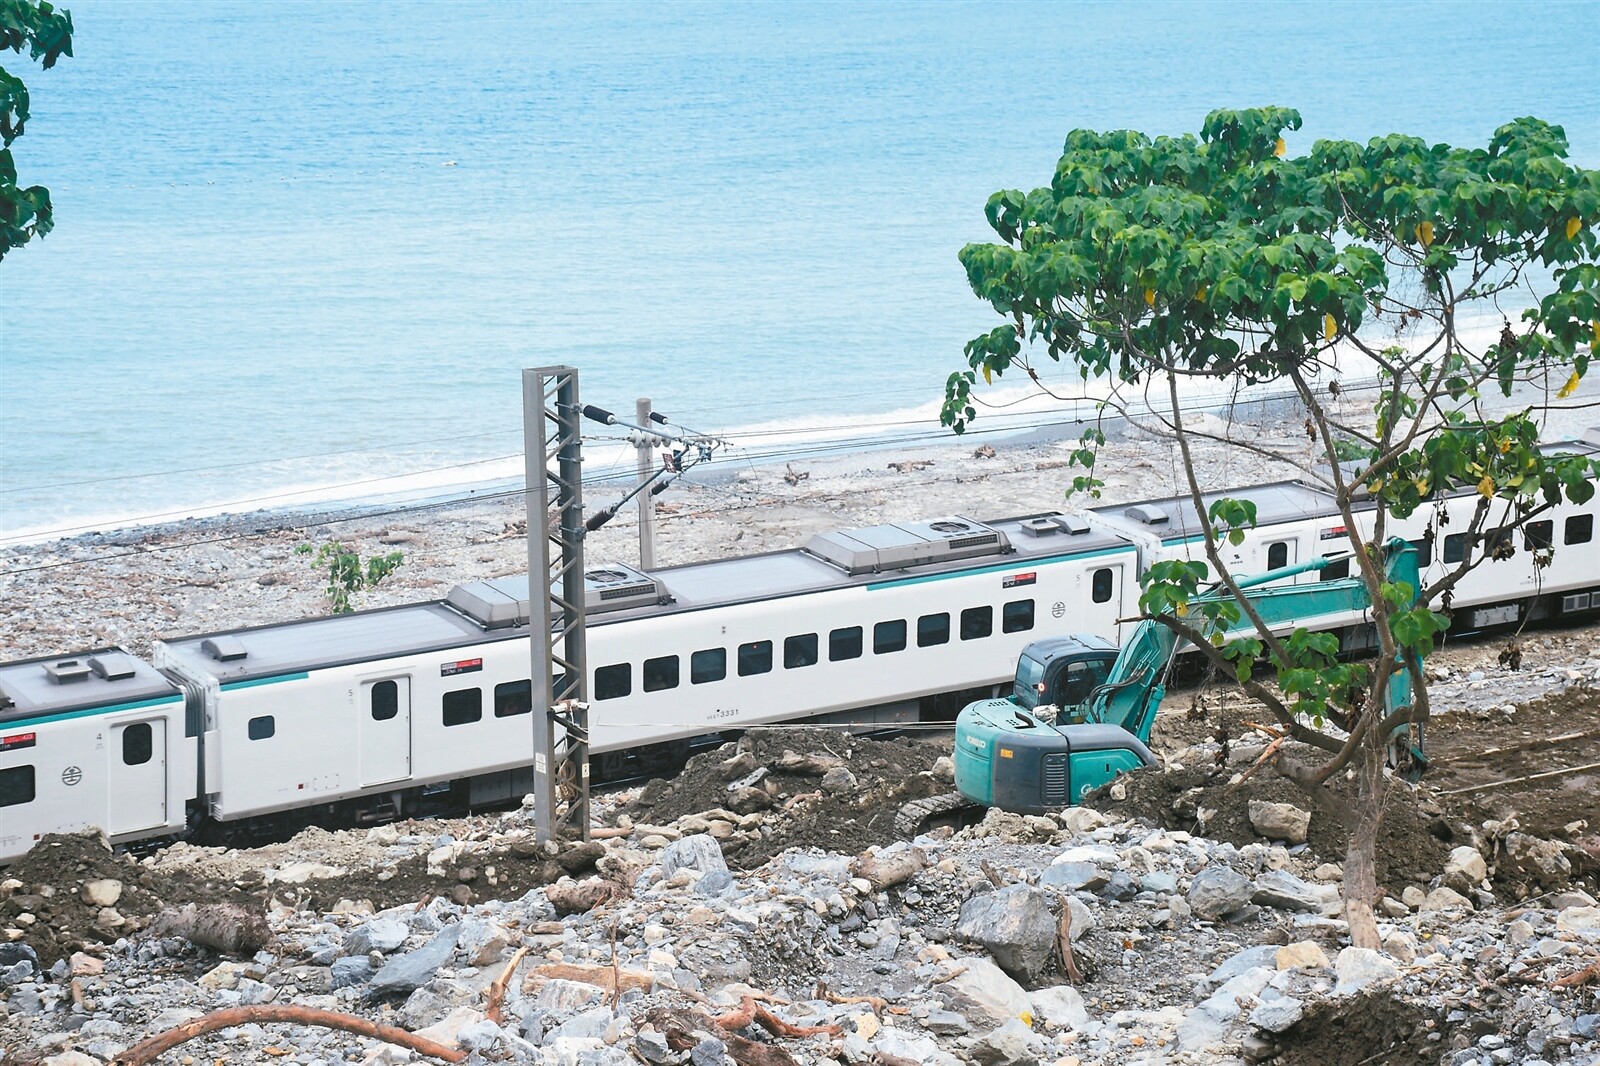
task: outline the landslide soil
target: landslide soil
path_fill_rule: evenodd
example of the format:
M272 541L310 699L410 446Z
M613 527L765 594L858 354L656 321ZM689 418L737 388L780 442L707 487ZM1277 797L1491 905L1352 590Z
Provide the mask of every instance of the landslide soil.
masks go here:
M819 729L778 729L747 732L739 741L692 757L677 778L649 782L626 811L636 821L663 826L682 816L728 807L730 783L749 772L727 770L723 764L739 751L749 753L756 766L770 770L762 782L774 804L765 811L762 840L742 844L736 839L722 842L729 865L750 870L789 847L813 847L848 854L898 840L894 820L903 803L948 790L950 784L930 774L934 762L949 751L950 735L940 732L927 739L912 737L873 739ZM774 768L786 753L818 756L841 763L855 778L856 786L829 793L822 790L819 774L783 772Z

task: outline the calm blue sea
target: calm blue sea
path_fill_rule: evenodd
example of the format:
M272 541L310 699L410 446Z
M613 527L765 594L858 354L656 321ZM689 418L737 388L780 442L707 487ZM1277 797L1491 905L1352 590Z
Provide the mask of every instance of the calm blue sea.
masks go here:
M955 252L986 233L981 205L995 188L1043 184L1072 127L1191 132L1214 106L1296 105L1308 123L1290 151L1322 136L1359 138L1396 131L1480 144L1507 118L1532 113L1566 126L1578 161L1600 166L1600 3L767 4L169 3L72 0L77 55L48 73L8 53L2 61L29 81L35 115L15 150L23 181L51 186L59 215L55 233L0 262L0 535L89 527L228 504L242 511L291 501L297 489L330 484L347 497L470 479L520 450L520 367L562 362L579 366L586 400L629 413L640 394L688 425L718 431L929 416L966 339L994 323L968 291Z

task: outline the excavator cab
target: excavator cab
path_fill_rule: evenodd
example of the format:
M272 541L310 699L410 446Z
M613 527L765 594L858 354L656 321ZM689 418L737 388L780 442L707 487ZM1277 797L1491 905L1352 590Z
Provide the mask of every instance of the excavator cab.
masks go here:
M1079 721L1093 694L1106 682L1118 654L1118 647L1109 640L1089 634L1047 639L1030 643L1020 655L1014 684L1013 701L1029 711L1049 706L1057 707L1060 718Z

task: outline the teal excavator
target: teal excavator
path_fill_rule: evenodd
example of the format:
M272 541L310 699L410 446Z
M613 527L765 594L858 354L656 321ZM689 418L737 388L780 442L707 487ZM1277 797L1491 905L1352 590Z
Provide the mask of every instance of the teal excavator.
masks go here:
M908 837L933 824L962 820L959 813L993 806L1018 814L1038 814L1079 803L1085 793L1110 782L1119 774L1155 764L1148 742L1170 670L1183 644L1169 627L1150 619L1139 622L1122 648L1098 635L1078 634L1033 641L1021 653L1011 695L972 703L958 715L953 759L957 792L911 802L901 810L897 825ZM1322 570L1351 557L1343 553L1245 578L1237 582L1263 620L1273 629L1313 625L1319 617L1359 615L1371 606L1364 581L1348 577L1303 584L1281 584L1298 575ZM1417 549L1397 538L1385 546L1387 580L1419 589ZM1390 740L1391 762L1424 765L1419 734L1404 728ZM1412 703L1411 670L1398 669L1388 684L1387 707L1392 711ZM1228 590L1214 587L1194 599L1195 603L1229 598ZM1246 619L1223 636L1232 637L1254 629Z

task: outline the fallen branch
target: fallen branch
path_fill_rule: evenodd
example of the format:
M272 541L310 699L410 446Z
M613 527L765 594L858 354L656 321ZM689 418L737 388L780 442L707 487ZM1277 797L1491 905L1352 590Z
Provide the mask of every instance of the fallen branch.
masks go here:
M1229 794L1240 786L1278 753L1285 743L1286 738L1281 736L1267 745L1249 768L1239 775L1237 779L1230 783L1223 795Z
M980 869L991 883L997 889L1002 889L1006 887L1006 883L1002 877L987 859L982 859L979 864Z
M502 1022L502 1007L507 987L517 967L530 950L526 945L518 949L502 972L491 985L489 989L486 1011L486 1017L497 1025Z
M249 1024L285 1023L334 1029L372 1038L452 1063L461 1062L468 1056L466 1051L449 1048L396 1027L378 1024L362 1018L336 1012L292 1005L260 1004L219 1010L157 1034L127 1049L112 1060L113 1066L144 1066L168 1050L213 1031Z
M1576 987L1593 982L1600 982L1600 959L1590 965L1565 977L1557 979L1552 982L1553 987L1565 988Z
M741 996L740 1005L737 1009L717 1016L713 1019L718 1027L727 1030L741 1029L751 1024L757 1024L775 1036L804 1037L819 1035L839 1035L843 1031L841 1026L834 1024L819 1026L800 1026L784 1021L757 1003L754 995Z
M839 994L827 989L825 985L818 982L819 998L831 1003L842 1005L863 1004L869 1005L875 1014L881 1016L888 1005L886 998L869 995L849 996Z
M1057 946L1063 970L1070 984L1077 985L1083 983L1083 976L1076 962L1071 939L1072 917L1068 898L1062 894L1060 913L1057 931Z
M595 840L620 838L629 836L635 831L631 828L613 827L591 828L590 837Z
M533 984L543 980L565 980L588 984L610 991L620 988L623 992L636 989L649 991L653 985L653 976L647 972L617 969L610 965L563 963L550 963L538 967L530 974L526 984Z
M795 794L785 802L782 809L786 812L792 811L800 803L821 798L822 792L818 791Z

